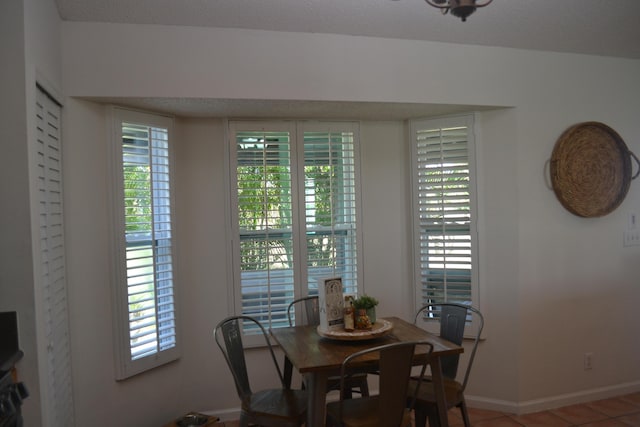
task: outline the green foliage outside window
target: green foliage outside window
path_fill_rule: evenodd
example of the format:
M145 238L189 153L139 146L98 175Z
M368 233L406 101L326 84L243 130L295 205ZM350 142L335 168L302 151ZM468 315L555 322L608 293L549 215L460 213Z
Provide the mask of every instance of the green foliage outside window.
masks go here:
M152 211L150 192L150 168L146 165L126 165L123 167L124 181L125 224L127 233L140 232L146 232L150 233L152 230L152 223L151 219Z
M243 230L263 230L267 228L282 229L291 227L291 219L288 213L291 208L291 197L289 183L290 170L288 166L238 166L239 227Z
M291 194L289 184L290 171L288 166L258 166L238 166L238 176L239 226L244 237L241 242L241 250L242 264L246 270L264 270L268 268L269 264L278 265L282 268L290 268L291 256ZM264 231L268 229L270 238L266 240L262 234L255 239L251 238L251 231Z
M255 241L246 235L241 244L242 263L246 269L263 270L275 264L287 268L291 268L291 206L292 202L289 184L290 171L288 166L238 166L238 176L239 224L242 231L257 231L269 229L271 238L265 241L262 235ZM322 234L322 227L330 227L340 216L333 213L341 204L331 198L332 191L337 180L334 168L328 165L315 165L305 167L305 177L306 193L313 196L305 203L308 226L307 250L309 255L310 267L333 266L336 249L336 236Z
M305 177L312 194L314 194L314 202L311 207L307 203L307 210L313 209L313 219L307 213L307 241L308 267L326 267L335 265L335 257L340 245L339 239L344 236L333 234L322 234L322 227L330 227L336 223L343 222L339 211L342 204L334 196L332 200L332 191L336 191L337 179L335 168L328 165L305 166Z

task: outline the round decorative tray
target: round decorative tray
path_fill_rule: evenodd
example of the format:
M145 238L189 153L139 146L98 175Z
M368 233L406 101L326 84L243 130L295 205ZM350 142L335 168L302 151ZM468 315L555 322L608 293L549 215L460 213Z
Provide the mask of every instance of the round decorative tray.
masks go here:
M552 153L551 162L551 177L553 189L562 205L573 214L584 217L596 217L608 214L620 205L629 190L630 181L638 175L632 176L631 156L638 162L636 157L628 149L621 137L610 126L597 122L583 122L570 127L558 139Z
M370 330L362 330L346 331L342 329L340 330L324 330L318 325L317 331L320 336L336 340L353 341L374 339L385 335L392 331L393 327L392 323L384 319L380 319L375 322Z

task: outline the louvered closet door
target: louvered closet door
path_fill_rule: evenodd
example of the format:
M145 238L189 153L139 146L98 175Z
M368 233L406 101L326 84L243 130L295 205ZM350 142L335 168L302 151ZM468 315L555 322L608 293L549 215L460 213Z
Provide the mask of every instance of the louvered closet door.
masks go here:
M37 130L37 172L38 184L40 253L41 259L41 278L40 283L43 309L41 326L44 330L46 353L39 356L46 357L47 373L42 373L41 380L43 426L66 427L74 426L67 300L63 222L62 164L60 121L61 107L38 87L36 102Z

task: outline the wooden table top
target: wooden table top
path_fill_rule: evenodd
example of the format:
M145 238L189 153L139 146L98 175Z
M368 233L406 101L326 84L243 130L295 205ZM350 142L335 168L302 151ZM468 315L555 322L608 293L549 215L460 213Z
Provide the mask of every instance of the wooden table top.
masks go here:
M359 341L342 341L321 337L317 332L317 326L301 326L272 329L271 334L291 362L301 374L322 370L328 370L335 371L339 369L344 359L349 355L357 351L380 345L398 342L425 340L433 345L433 355L438 357L463 352L463 347L454 344L430 333L408 322L396 317L384 318L393 323L393 329L389 334L371 340ZM415 352L419 354L418 347Z

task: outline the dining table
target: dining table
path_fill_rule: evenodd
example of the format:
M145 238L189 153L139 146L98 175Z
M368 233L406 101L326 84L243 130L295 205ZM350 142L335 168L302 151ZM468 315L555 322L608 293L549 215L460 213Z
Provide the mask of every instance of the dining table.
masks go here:
M448 341L398 317L386 317L381 320L391 323L388 333L368 339L357 339L351 340L342 338L336 339L319 331L316 325L295 326L282 328L273 328L269 331L275 342L279 345L285 356L284 367L285 385L290 386L293 367L303 376L308 395L307 427L316 427L325 426L327 381L330 376L339 375L343 360L352 353L381 345L399 342L424 341L431 343L433 347L429 362L433 384L435 389L439 418L441 427L448 427L447 409L441 365L441 357L463 353L463 347ZM427 353L421 353L422 349L416 348L414 363L418 364L425 360L421 356L427 357Z

